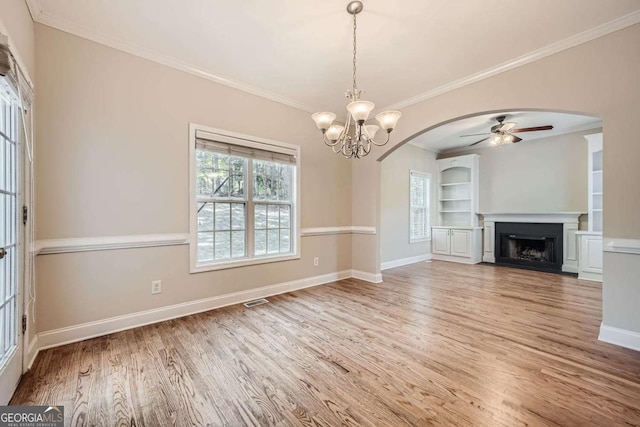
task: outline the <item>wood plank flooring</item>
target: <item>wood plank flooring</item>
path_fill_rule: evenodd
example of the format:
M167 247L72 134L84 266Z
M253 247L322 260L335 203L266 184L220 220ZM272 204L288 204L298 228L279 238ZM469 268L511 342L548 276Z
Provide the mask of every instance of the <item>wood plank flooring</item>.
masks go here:
M10 404L64 404L67 425L135 426L196 425L420 426L441 425L464 426L586 426L640 425L640 353L596 341L601 318L601 285L565 276L484 265L471 266L435 261L384 271L384 284L371 284L353 279L270 298L270 303L249 309L239 305L140 328L43 351L21 383Z

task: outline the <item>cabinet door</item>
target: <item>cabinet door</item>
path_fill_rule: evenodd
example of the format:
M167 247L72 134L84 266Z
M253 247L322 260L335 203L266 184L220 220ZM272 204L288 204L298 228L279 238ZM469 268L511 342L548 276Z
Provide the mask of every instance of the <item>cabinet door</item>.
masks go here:
M456 256L467 257L471 257L471 230L465 230L451 229L451 255Z
M580 269L585 272L598 273L602 274L603 260L603 251L602 236L593 236L583 235L581 238Z
M432 253L437 254L446 255L450 255L450 246L449 229L436 228L432 230Z

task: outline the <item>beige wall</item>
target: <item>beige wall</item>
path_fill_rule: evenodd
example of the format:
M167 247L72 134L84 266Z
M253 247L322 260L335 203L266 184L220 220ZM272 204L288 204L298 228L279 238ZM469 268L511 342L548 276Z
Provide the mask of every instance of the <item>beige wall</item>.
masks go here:
M186 127L188 121L302 145L302 192L313 195L302 200L302 226L345 225L380 226L381 212L379 156L429 127L460 116L482 112L528 108L589 113L603 118L605 151L604 178L604 235L613 238L640 238L640 197L629 189L629 183L640 182L637 160L640 156L640 102L640 24L630 27L524 66L403 109L403 117L389 144L364 160L348 162L332 154L319 141L307 113L221 86L36 24L38 128L37 196L39 213L38 238L90 237L104 235L187 232L187 172ZM374 274L380 270L380 234L303 238L301 261L197 275L186 275L187 257L185 247L42 256L38 258L39 330L48 330L113 315L228 292L350 267ZM610 253L605 256L604 324L640 332L640 315L637 309L640 287L633 275L606 273L609 267L628 272L638 268L636 258ZM148 299L148 280L164 277L174 286L159 298ZM313 269L310 257L320 250L335 252L334 262ZM47 302L62 296L72 299L63 307L47 308ZM104 265L118 266L106 271Z
M38 138L36 163L37 239L65 238L188 232L188 123L192 122L301 146L301 227L311 227L351 225L351 162L332 153L322 142L308 113L205 80L36 23L36 45L39 113L36 119ZM129 313L347 269L351 267L351 235L302 237L302 260L188 275L188 247L182 246L38 256L37 261L38 331L44 331ZM163 294L150 296L150 280L163 279ZM314 256L320 257L320 267L313 267Z
M35 75L35 52L34 29L34 24L27 6L26 1L18 0L0 0L0 19L15 46L11 47L17 49L19 57L23 60L30 78L33 80Z
M473 153L480 155L479 164L480 183L479 208L481 212L587 212L588 171L587 173L588 147L584 136L595 131L578 132L498 147L489 147L452 154L442 155L441 158Z
M1 32L10 37L12 52L23 62L30 79L35 84L35 56L34 25L29 12L25 1L9 0L0 0L0 24ZM33 302L30 302L28 297L29 293L25 290L22 295L26 298L24 307L29 319L26 336L24 342L25 350L23 354L23 359L26 365L32 358L35 353L35 348L29 353L29 345L36 335L35 319L30 315ZM27 127L31 127L31 120L32 114L27 115ZM32 107L33 111L36 107L37 100L34 100ZM22 194L27 194L24 190ZM26 182L26 176L23 181Z
M430 254L430 242L409 243L409 210L410 196L409 192L410 170L414 170L431 174L431 222L434 226L437 221L435 207L435 181L437 177L436 155L432 152L407 144L394 152L381 163L381 225L380 230L381 252L381 262L385 262L422 255Z
M429 128L445 121L481 112L512 110L528 108L588 113L602 118L604 134L604 236L610 238L640 239L640 224L637 219L640 208L640 195L629 186L640 181L640 170L637 166L637 160L640 156L640 101L640 48L640 25L635 25L537 61L408 107L402 110L403 117L393 134L391 144L376 152L378 159L409 139ZM609 252L605 258L603 321L606 325L640 332L640 313L636 305L640 298L640 282L621 280L621 275L611 275L607 273L612 257L623 256ZM380 219L380 199L377 191L359 193L352 203L353 218L365 218L368 222L361 225L375 225ZM378 237L361 238L358 247L360 253L353 257L353 268L374 273L379 270L378 254L380 250ZM353 167L353 182L374 182L380 180L380 163L374 158L368 158ZM622 260L615 267L630 270L637 269L638 262L630 263Z

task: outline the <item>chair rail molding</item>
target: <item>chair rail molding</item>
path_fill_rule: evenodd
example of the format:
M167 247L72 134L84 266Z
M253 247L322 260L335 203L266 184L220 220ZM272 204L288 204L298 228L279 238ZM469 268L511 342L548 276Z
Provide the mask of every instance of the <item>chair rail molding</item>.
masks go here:
M603 249L605 252L624 253L631 254L640 255L640 239L607 238L604 238L603 245Z
M189 241L187 233L176 233L172 234L155 234L133 235L77 238L36 240L33 250L33 255L41 255L93 251L124 249L165 246L186 245Z
M334 226L330 227L323 227L301 228L301 237L326 235L345 234L360 234L375 235L377 232L376 227L362 226Z

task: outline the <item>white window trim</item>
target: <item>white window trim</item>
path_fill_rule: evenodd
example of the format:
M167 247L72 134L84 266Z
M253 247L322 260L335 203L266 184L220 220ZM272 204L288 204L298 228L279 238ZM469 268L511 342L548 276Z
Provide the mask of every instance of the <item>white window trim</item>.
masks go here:
M301 241L300 224L301 215L300 202L300 150L299 146L219 129L193 123L189 123L189 248L190 273L195 273L233 268L300 259L300 245ZM284 149L296 151L296 171L294 185L295 201L294 205L295 211L292 242L294 246L294 252L285 255L263 256L257 258L226 261L197 266L197 215L196 192L196 131L206 132L220 136L224 139L234 139L238 145L254 147L258 144L264 148L272 148L276 153Z
M430 173L423 172L415 170L410 170L409 179L409 211L408 213L409 217L408 221L409 225L409 244L428 242L432 241L431 240L431 190L432 182ZM427 216L428 218L427 237L415 239L411 238L411 175L420 176L429 179L429 185L427 203Z

